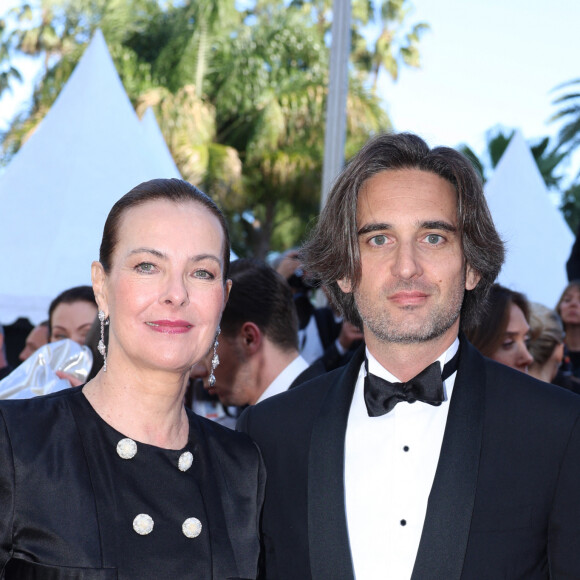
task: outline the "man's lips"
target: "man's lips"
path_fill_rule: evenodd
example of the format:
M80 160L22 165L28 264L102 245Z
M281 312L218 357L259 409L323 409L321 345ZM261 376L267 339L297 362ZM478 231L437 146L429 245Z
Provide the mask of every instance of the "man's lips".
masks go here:
M194 326L187 321L181 320L157 320L155 321L149 321L145 324L152 329L158 332L172 334L178 334L187 332Z
M400 291L393 294L388 297L389 301L402 305L416 305L424 303L428 296L428 294L420 291Z

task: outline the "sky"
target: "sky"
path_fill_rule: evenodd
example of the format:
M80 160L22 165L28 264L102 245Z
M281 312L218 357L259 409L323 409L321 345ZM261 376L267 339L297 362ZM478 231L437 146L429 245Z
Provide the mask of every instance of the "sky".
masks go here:
M559 125L548 121L557 109L552 103L557 94L553 89L562 83L580 77L580 3L576 0L552 0L548 2L536 0L413 0L414 11L409 17L410 22L426 21L432 28L421 38L422 65L420 70L404 68L396 84L385 77L381 79L380 92L396 130L412 131L424 137L431 146L467 143L479 154L484 152L486 131L497 126L520 129L528 142L534 142L545 136L556 135ZM564 174L570 177L578 171L580 159L576 159Z
M526 139L532 143L547 135L556 136L559 125L548 121L557 109L551 104L556 95L553 90L558 84L580 77L580 2L576 0L484 0L412 0L413 10L408 22L426 21L432 29L423 35L421 43L422 65L420 71L403 67L398 82L394 83L384 75L380 78L379 91L396 130L412 131L424 137L431 146L466 143L480 155L484 152L486 131L497 126L520 129ZM15 86L14 93L0 100L0 129L29 96L31 88L29 83L24 86ZM568 182L580 169L580 154L563 173ZM0 13L7 6L18 0L0 0ZM26 72L33 79L33 69Z

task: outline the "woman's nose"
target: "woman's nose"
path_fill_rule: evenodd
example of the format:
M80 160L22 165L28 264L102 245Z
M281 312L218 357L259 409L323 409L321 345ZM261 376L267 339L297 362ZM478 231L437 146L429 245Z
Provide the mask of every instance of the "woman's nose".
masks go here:
M170 303L176 306L181 306L189 304L188 290L181 275L173 275L168 278L166 282L166 286L160 298L163 303Z

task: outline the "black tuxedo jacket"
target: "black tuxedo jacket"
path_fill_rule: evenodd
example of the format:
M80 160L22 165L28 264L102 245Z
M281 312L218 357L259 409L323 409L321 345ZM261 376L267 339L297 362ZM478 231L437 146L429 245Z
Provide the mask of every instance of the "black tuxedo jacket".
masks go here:
M412 580L491 580L580 579L580 397L482 357L468 342L464 341L436 473L430 495ZM354 579L345 511L344 488L344 447L345 433L353 389L365 353L361 348L348 365L246 410L237 425L260 445L268 475L262 525L265 579L350 580Z
M111 529L111 515L131 490L112 489L105 466L108 453L102 453L95 424L84 410L83 394L81 387L27 400L0 401L0 580L114 580L127 577L127 572L122 572L122 534L135 534L131 527ZM258 528L264 489L265 473L258 449L247 437L188 412L196 481L204 504L208 525L212 580L256 578L260 548ZM166 580L152 572L130 580ZM171 497L172 488L169 482L164 493ZM187 578L199 578L194 568ZM143 559L156 557L144 552Z

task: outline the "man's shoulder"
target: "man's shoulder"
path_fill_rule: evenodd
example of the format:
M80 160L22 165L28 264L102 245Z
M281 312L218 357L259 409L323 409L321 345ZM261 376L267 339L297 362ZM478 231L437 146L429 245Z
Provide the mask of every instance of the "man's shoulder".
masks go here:
M253 408L257 412L269 413L276 409L285 409L292 408L297 405L303 405L309 402L314 402L326 396L327 391L341 379L344 369L340 368L323 374L318 375L284 392L271 397L257 404Z
M551 412L558 414L575 415L580 416L580 395L562 387L536 379L527 374L492 360L484 358L486 368L488 396L496 398L506 405L510 404L528 412L535 408L539 412L545 414Z
M341 368L309 380L283 393L278 394L244 410L238 421L237 428L250 434L254 439L258 432L269 433L291 433L305 428L312 423L326 402L330 391L334 388L338 388L338 383L343 380L345 369Z

